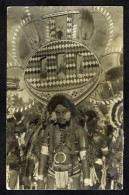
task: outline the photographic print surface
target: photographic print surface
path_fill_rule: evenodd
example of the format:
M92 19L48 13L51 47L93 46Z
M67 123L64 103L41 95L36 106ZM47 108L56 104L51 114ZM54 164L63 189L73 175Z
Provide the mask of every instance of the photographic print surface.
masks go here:
M7 120L6 127L6 185L8 190L49 190L119 190L123 189L123 152L124 148L123 119L123 7L119 6L41 6L20 7L8 7L7 12L7 104L6 118Z

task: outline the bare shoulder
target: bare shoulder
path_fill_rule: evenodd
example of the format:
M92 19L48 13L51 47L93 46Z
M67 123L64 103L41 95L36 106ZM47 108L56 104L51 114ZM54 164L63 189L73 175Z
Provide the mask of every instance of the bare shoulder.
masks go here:
M45 131L49 132L53 131L53 130L55 127L52 123L48 125L47 126L45 129Z
M86 130L80 125L78 123L74 123L75 132L79 134L86 134Z

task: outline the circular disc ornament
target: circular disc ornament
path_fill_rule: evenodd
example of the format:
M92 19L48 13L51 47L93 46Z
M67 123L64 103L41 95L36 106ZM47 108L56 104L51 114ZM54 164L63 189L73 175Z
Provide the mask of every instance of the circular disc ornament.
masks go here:
M66 159L66 154L62 152L59 152L54 155L54 160L57 164L64 163Z

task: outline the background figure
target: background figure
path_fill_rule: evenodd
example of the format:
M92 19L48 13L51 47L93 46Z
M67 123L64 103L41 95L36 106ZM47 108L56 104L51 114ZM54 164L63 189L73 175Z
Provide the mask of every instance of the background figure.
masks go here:
M44 130L47 124L46 112L44 108L43 109L42 104L36 106L36 115L31 116L28 122L27 122L25 135L24 135L23 139L22 146L24 150L24 165L22 170L23 174L22 183L26 189L33 189L34 185L36 182L38 164L40 159L41 143L44 132Z
M19 186L21 189L21 185L25 185L24 187L26 186L28 182L25 181L24 183L23 180L25 180L25 173L24 175L25 169L25 143L24 138L27 130L26 125L28 120L27 117L26 117L20 112L16 112L14 115L16 121L14 129L15 134L17 138L20 152L21 164L21 166L19 170L20 174L20 179L19 177L20 186Z
M15 128L15 124L16 122L14 117L13 114L7 114L7 121L6 126L7 124L6 139L7 139L6 144L7 161L6 162L9 169L8 187L11 189L17 189L18 180L19 176L19 172L21 164L20 151L18 141L16 138L14 130ZM19 189L19 186L18 187Z
M87 121L86 121L88 132L87 131L89 142L89 148L90 164L92 168L91 169L91 177L93 185L91 188L92 189L100 189L98 188L105 189L106 187L106 156L108 155L108 151L107 140L106 136L101 133L98 124L99 119L95 111L91 110L88 110L86 114L87 116Z
M107 175L109 182L109 188L114 189L121 189L123 185L122 173L123 161L123 132L122 128L116 129L112 127L112 130L108 137L109 137L108 146L109 144L109 152L107 164L108 164L108 175Z

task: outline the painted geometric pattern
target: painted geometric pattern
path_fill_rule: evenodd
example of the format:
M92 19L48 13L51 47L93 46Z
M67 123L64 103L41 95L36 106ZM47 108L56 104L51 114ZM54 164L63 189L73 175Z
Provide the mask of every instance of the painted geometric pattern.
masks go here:
M52 42L38 50L30 59L27 65L27 67L25 71L25 77L26 81L30 83L33 87L40 88L50 88L54 87L67 86L67 85L71 86L71 87L76 85L77 84L82 84L87 82L93 78L100 70L100 66L98 61L95 55L87 48L83 45L77 42L69 40L63 40L59 41L56 41ZM57 61L56 56L61 53L65 54L66 58L66 66L65 64L66 72L66 78L61 80L60 81L57 77ZM41 76L41 61L43 57L47 57L47 76L45 80ZM81 72L77 72L77 57L78 53L82 57Z
M110 116L110 121L113 127L117 128L121 128L123 124L123 96L121 91L119 95L118 93L117 99L116 97L113 102L110 106L110 111L109 118Z
M72 15L68 15L67 18L67 30L66 35L67 39L72 39L72 29L73 23L72 25L73 20Z

